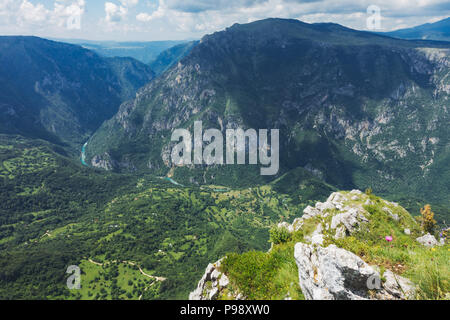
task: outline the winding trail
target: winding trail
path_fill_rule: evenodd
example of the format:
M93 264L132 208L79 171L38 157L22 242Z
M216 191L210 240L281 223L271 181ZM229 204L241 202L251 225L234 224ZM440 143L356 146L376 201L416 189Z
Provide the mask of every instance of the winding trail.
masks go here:
M89 258L88 260L89 262L98 266L102 266L103 267L105 265L118 262L134 266L137 266L141 274L151 279L162 282L166 280L168 280L167 279L163 277L153 276L148 274L144 272L142 268L134 262L130 261L118 261L116 260L108 262L102 263L96 262Z

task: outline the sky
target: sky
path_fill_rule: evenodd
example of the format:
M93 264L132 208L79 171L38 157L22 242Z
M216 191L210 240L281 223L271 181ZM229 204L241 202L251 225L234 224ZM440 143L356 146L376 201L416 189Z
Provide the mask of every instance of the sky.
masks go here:
M389 31L437 21L450 16L450 0L279 0L102 0L0 0L0 35L32 35L51 38L128 41L145 41L198 39L205 35L221 30L236 23L246 23L270 17L298 19L305 22L335 22L354 29L365 30Z

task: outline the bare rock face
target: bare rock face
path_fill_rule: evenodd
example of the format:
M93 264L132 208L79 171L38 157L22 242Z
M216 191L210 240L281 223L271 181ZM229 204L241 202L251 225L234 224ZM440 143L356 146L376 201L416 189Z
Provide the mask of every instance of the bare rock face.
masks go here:
M308 219L319 217L323 218L332 215L331 225L325 227L328 231L329 227L333 230L335 239L339 239L351 234L359 230L360 226L368 222L369 213L364 209L362 205L355 205L349 206L345 204L351 201L366 200L367 196L358 190L354 190L347 194L339 192L332 193L325 202L319 202L313 207L309 206L304 209L302 217L295 220L291 225L285 222L279 224L278 227L287 229L290 232L298 231ZM318 244L322 244L324 239L322 234L323 228L317 228L311 236L307 236L306 240L312 243Z
M106 152L103 155L99 156L98 155L93 157L91 163L92 166L96 168L101 168L108 171L114 170L113 169L115 165L114 161L112 160L110 155Z
M223 290L229 286L229 280L227 276L218 270L223 259L221 259L215 263L208 265L203 276L199 282L197 287L194 291L189 294L189 300L213 300L217 299L219 295ZM238 297L235 298L239 300Z
M414 287L410 281L406 279L394 274L390 271L386 271L383 276L387 280L381 284L381 277L378 271L364 262L361 258L350 252L332 245L325 248L318 246L310 245L302 243L296 243L294 256L299 270L299 282L303 293L308 300L350 300L373 299L406 299L412 296L415 291Z
M425 235L416 239L418 242L427 247L434 247L438 245L440 245L439 244L435 237L428 233L428 234Z

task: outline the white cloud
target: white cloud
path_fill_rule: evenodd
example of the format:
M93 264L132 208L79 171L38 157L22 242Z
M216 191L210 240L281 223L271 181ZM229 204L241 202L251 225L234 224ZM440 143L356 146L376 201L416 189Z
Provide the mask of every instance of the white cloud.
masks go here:
M36 28L41 29L55 27L61 27L65 25L70 17L77 16L81 17L85 11L85 0L58 0L54 2L54 7L51 9L46 8L43 4L39 2L35 4L27 0L20 1L8 0L0 0L0 25L7 25L11 28L26 30L32 30Z
M135 19L142 22L153 22L157 18L164 18L166 23L171 28L181 32L198 34L211 32L222 29L235 23L245 23L270 17L302 19L306 22L332 22L339 23L352 28L366 29L367 9L374 1L368 0L233 0L160 0L158 9L152 13L139 13ZM407 25L411 26L431 21L435 16L443 16L445 12L450 13L450 2L446 0L377 0L376 4L381 8L382 22L382 29L386 31ZM398 19L402 18L401 24Z
M139 2L139 0L120 0L120 4L121 2L122 6L127 7L132 7L136 6Z
M168 8L167 7L164 0L160 0L159 3L158 7L152 14L144 13L139 13L136 17L137 20L143 22L148 22L155 19L164 17L167 13Z
M169 39L192 38L223 29L236 23L246 23L270 17L289 18L298 19L307 22L333 22L357 29L366 29L367 7L373 3L381 8L382 22L381 28L386 31L402 27L409 27L428 22L433 22L450 15L450 0L444 0L289 0L142 0L106 0L100 3L104 8L104 16L95 16L95 10L90 10L85 23L90 26L84 25L78 36L88 38L100 36L110 38L116 38ZM35 33L36 30L45 35L45 31L62 29L51 33L63 33L66 28L60 28L66 24L68 18L79 13L86 15L85 8L99 0L45 0L53 3L53 7L43 5L44 0L0 0L0 34Z
M113 23L121 21L127 14L129 10L125 7L117 5L111 2L106 2L105 5L105 12L106 14L105 21L109 23Z
M37 3L39 4L33 5L30 1L24 0L21 4L19 8L18 17L19 23L23 24L24 23L30 23L32 24L37 23L41 23L48 20L49 14L50 16L50 11L45 8L43 4Z

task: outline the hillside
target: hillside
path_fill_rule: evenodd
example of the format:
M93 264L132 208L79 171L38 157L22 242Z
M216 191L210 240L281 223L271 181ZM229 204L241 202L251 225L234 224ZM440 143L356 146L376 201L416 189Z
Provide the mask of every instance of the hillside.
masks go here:
M349 192L340 192L331 194L327 201L318 203L313 207L307 207L300 218L295 219L292 225L284 222L271 230L272 248L267 252L252 251L242 254L230 253L216 263L208 266L196 290L190 294L190 299L198 300L217 299L238 299L261 300L271 299L348 300L373 299L450 299L450 272L448 268L449 251L448 234L446 239L442 238L440 245L432 235L427 242L420 242L423 233L420 227L408 212L397 204L389 202L370 194L366 195L357 190ZM432 240L434 245L428 244Z
M160 75L166 71L176 63L189 54L193 47L198 44L198 41L194 41L186 43L179 44L164 51L159 54L150 64L150 66L156 75Z
M184 187L152 175L117 174L84 167L65 156L62 148L43 141L8 135L0 135L0 237L0 299L176 299L186 299L203 271L201 266L231 251L268 250L268 227L279 220L291 221L303 208L325 198L332 189L305 172L303 181L304 189L292 196L278 191L278 185L255 186L251 188L235 189L214 185ZM78 265L82 270L82 291L67 290L65 269L70 265Z
M149 67L131 58L102 58L93 52L76 45L65 44L34 37L0 37L0 84L2 88L0 92L0 133L19 134L33 138L42 138L53 142L67 144L76 149L86 141L88 136L106 120L114 115L122 102L135 97L136 90L150 81L154 75Z
M235 25L223 31L205 36L189 54L160 77L140 90L135 100L123 104L117 114L93 135L87 148L87 159L92 166L101 167L120 172L149 172L160 175L173 174L181 183L218 184L241 187L269 183L270 179L260 177L258 168L240 166L171 168L170 159L170 134L176 128L192 128L194 120L202 120L205 128L219 128L222 132L227 128L280 128L280 176L298 168L310 171L324 182L340 189L371 188L380 194L401 199L419 198L419 202L427 202L447 208L450 203L449 193L449 110L449 44L429 41L407 41L349 29L336 24L307 24L296 20L268 19L248 24Z

